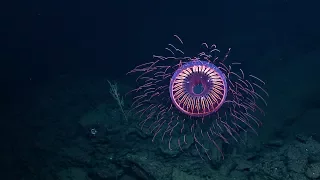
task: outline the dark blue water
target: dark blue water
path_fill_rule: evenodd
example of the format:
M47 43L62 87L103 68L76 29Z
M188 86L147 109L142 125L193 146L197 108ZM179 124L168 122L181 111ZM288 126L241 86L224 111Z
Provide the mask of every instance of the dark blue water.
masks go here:
M278 0L264 1L167 1L61 1L35 1L9 1L0 3L0 62L1 148L1 179L33 180L38 179L88 179L95 180L118 179L180 179L183 173L201 178L212 178L216 177L253 179L264 176L272 179L318 178L316 169L319 165L319 134L320 100L318 96L320 77L318 72L320 45L319 1ZM244 145L223 146L227 159L223 161L217 158L209 162L200 160L196 151L187 148L181 151L168 150L168 143L152 142L153 136L140 131L138 126L142 118L130 111L130 104L134 101L131 95L124 95L140 83L135 80L138 76L125 74L140 64L153 61L152 55L164 55L168 53L165 49L174 40L173 35L178 35L184 42L183 50L188 57L194 57L199 53L203 42L215 43L223 53L232 48L228 58L233 62L242 63L241 67L246 74L253 74L266 81L266 89L269 93L268 106L262 110L267 114L260 118L263 125L257 129L259 136L251 135ZM292 155L304 162L303 166L296 167L290 163L296 159L289 155L279 154L272 157L268 156L270 152L287 152L299 151L288 147L292 145L299 148L300 153ZM117 84L120 101L116 101L110 92L110 87L106 80ZM238 163L242 157L249 164ZM197 86L196 91L200 93L204 87ZM300 152L301 149L309 149L308 153ZM211 170L198 170L205 166ZM271 163L264 167L262 162Z

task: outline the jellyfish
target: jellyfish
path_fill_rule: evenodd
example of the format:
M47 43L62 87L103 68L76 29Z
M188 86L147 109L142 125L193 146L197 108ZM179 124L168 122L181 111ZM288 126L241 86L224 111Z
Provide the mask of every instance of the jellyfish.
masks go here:
M264 88L265 82L256 76L245 73L240 67L242 63L232 62L228 62L228 57L231 51L230 47L222 57L219 56L220 51L215 44L201 43L202 50L196 55L189 56L182 50L184 43L179 36L174 35L178 45L169 44L166 49L170 55L166 56L154 55L152 61L137 66L126 74L138 74L136 80L137 86L129 92L133 98L130 112L140 119L138 124L140 129L146 133L151 134L153 143L156 139L163 143L167 143L170 150L178 149L185 152L185 147L193 146L203 160L206 156L210 161L212 157L212 148L216 148L224 160L223 144L230 144L234 142L244 142L243 135L249 132L257 134L256 128L263 125L258 116L265 114L262 107L267 105L266 99L269 95Z

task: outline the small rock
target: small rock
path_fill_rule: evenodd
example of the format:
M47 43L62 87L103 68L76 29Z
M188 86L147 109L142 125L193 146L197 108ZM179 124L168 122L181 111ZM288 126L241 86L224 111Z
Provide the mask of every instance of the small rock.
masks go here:
M320 163L315 163L313 164L309 164L311 165L307 168L306 175L306 176L312 179L316 179L320 177Z

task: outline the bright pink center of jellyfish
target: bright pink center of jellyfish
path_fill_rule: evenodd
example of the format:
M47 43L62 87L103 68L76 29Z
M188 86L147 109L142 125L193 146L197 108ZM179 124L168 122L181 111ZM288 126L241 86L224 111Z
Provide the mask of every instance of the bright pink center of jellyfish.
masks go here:
M220 69L210 62L198 60L194 60L185 64L175 71L175 72L171 79L170 86L169 90L171 99L175 106L182 112L190 116L197 117L203 117L215 112L222 106L226 98L227 94L227 84L225 75L221 71Z

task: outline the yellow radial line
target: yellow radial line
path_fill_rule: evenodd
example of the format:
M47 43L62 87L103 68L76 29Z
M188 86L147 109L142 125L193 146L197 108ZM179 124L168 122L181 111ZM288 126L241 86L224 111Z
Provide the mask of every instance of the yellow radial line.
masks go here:
M190 70L192 71L193 74L195 71L195 67L193 66L191 68L190 66Z
M213 105L215 108L219 102L218 101L214 95L210 94L210 97L213 102L214 102Z
M200 71L203 72L205 72L203 71L207 68L203 65L202 64Z
M186 106L187 108L188 104L188 95L187 95L183 103L182 109L183 108L184 110Z
M212 70L207 73L209 75L218 75L218 74L215 70L211 69Z
M184 70L180 72L179 75L182 74L184 74L182 75L186 77L190 75L190 72L186 70Z
M201 70L201 66L199 65L196 66L198 72L202 71Z
M175 97L180 95L181 94L185 93L184 92L184 91L185 90L181 89L173 93L173 94Z
M189 76L190 75L190 71L187 70L187 69L183 69L185 70L182 70L180 74L182 74L186 76Z
M212 82L217 83L221 83L224 82L220 79L222 78L209 77L211 81Z
M182 84L183 85L185 81L185 79L176 79L172 82L175 84Z
M174 98L180 98L182 96L180 95L184 93L184 92L180 90L173 93Z
M195 66L193 66L192 69L193 72L198 72L198 68Z
M196 66L196 69L199 74L200 71L201 66L200 68L200 66Z
M222 98L216 93L212 93L216 98L217 99L220 101Z
M217 81L222 79L218 76L208 76L210 80L211 79Z
M183 85L184 84L184 80L174 80L173 83L174 85L178 84L179 85Z
M191 98L192 104L192 112L194 112L196 110L197 106L196 98Z
M210 91L210 93L213 92L218 94L222 96L223 96L223 92L222 91L215 88L212 88Z
M183 95L183 93L177 93L174 95L174 99L177 101L181 101L180 100Z
M193 107L193 104L191 96L190 97L189 93L186 99L186 105L187 103L186 107L187 106L186 110L189 111L190 108L192 111Z
M196 103L195 105L195 100L189 93L188 98L188 103L190 104L190 108L192 112L194 111Z
M216 72L212 69L211 69L207 72L208 76L210 74L214 74Z
M204 108L207 108L207 104L208 102L206 98L206 96L202 96L202 100L205 105Z
M184 87L184 84L183 86L184 83L174 83L172 87L173 88Z
M198 66L198 72L204 72L202 71L203 67L202 66Z
M175 88L183 87L183 83L173 83L172 89L177 89Z
M206 98L208 102L209 106L209 107L214 105L214 104L211 98L209 97L211 96L206 95L207 97Z
M202 104L202 102L200 97L197 97L198 103L198 113L200 113L202 108L201 102Z
M190 68L188 68L184 70L185 73L189 75L192 73L192 69Z
M172 83L177 84L178 84L182 86L184 85L185 80L176 80Z
M182 103L184 103L186 98L187 98L187 95L189 94L185 93L184 93L180 101Z
M183 94L187 94L185 93L184 93L183 89L179 91L175 93L174 92L174 96L176 99L180 99L183 95Z
M215 74L208 74L209 77L215 79L221 79L221 77L219 75Z
M223 94L221 92L217 91L210 91L210 93L215 95L215 97L218 97L216 98L220 100L222 98L219 98L223 96Z
M209 70L208 69L205 65L202 72L205 73Z
M222 80L218 81L213 81L215 86L216 85L224 86L224 83L223 85Z
M183 92L183 88L179 88L181 89L174 89L173 91L173 95L180 93L181 93L182 90Z
M200 104L199 98L197 96L196 98L196 110L198 110L198 114L200 109L199 107L200 107L199 103Z
M194 66L196 70L196 72L199 72L200 68L200 66Z
M176 78L177 79L184 79L189 76L189 75L182 72L178 74Z
M220 79L216 79L212 78L210 79L213 84L216 85L223 85L223 81Z
M192 98L189 94L190 98L189 96L191 104L191 111L193 112L195 109L196 103L194 98Z
M213 91L220 94L221 95L223 95L222 91L223 93L223 88L222 88L219 86L213 85L213 86L210 91L210 92Z
M177 83L175 84L174 84L172 88L173 90L177 90L183 88L183 83Z
M201 105L203 110L207 109L205 107L205 102L204 97L201 97Z
M184 69L180 72L185 74L187 75L190 75L192 72L193 71L189 69L191 68L187 68L185 69Z
M210 110L209 100L210 100L207 96L206 99L206 105L208 110Z
M210 93L208 94L213 101L213 102L217 104L218 102L216 98L213 94L214 93Z
M197 102L196 103L196 98L192 98L193 104L193 112L196 110Z
M213 88L216 89L223 91L224 89L224 88L218 85L213 85Z
M185 69L183 70L178 74L188 75L187 76L191 74L193 72L187 69Z
M214 85L210 87L212 88L219 87L224 87L223 83L215 81L211 84Z
M182 70L179 74L180 75L186 76L190 75L190 72L186 70Z
M183 80L187 78L188 76L189 75L185 75L185 76L180 74L176 77L175 81L179 80Z
M203 71L207 76L207 72L211 69L209 68L205 68L205 70Z
M209 111L213 108L209 108L211 107L209 101L209 99L210 98L206 97L206 106Z
M179 86L177 87L176 87L172 89L174 91L172 92L176 92L182 90L183 90L183 88Z
M195 106L194 97L193 99L191 95L188 95L189 102L188 102L190 106L191 111L193 112L195 108Z
M189 110L191 106L190 97L189 96L191 95L188 95L186 102L187 100L187 108L185 109Z

